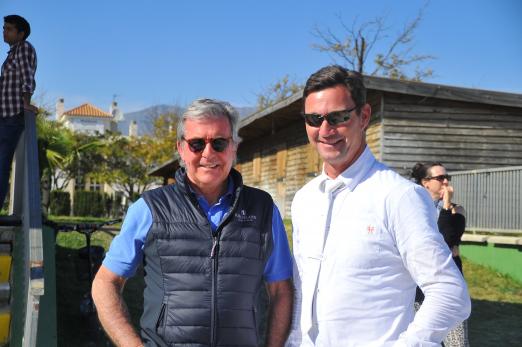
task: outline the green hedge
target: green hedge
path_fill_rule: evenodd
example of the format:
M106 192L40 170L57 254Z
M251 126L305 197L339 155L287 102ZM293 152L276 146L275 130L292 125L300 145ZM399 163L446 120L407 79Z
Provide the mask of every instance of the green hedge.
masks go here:
M107 194L95 191L75 191L74 196L74 202L73 211L75 216L86 216L101 217L106 215L106 208Z
M109 195L106 201L107 213L107 217L113 218L117 218L122 216L124 211L123 212L122 201L122 196L120 195L115 195L117 194L110 196Z
M50 198L50 214L55 215L70 216L71 203L70 196L69 192L56 190L57 191L51 191Z

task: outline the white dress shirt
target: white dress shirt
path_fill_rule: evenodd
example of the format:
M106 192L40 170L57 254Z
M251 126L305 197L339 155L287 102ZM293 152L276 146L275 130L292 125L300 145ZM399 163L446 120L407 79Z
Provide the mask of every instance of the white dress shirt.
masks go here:
M375 159L367 146L358 160L334 180L323 174L312 180L296 193L292 206L295 297L294 318L287 346L438 346L452 327L470 315L470 300L466 285L452 258L449 250L437 228L435 208L429 195L424 188L405 179ZM413 307L416 284L424 291L425 301L415 316Z

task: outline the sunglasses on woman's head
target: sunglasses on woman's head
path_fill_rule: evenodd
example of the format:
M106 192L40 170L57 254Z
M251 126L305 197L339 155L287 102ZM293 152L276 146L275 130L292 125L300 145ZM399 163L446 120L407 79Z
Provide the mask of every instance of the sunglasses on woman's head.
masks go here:
M199 138L187 139L183 137L182 139L187 142L189 147L192 152L197 153L202 152L205 148L207 143L209 143L214 151L219 152L223 152L228 146L231 138L217 138L207 139Z
M315 113L306 114L306 113L303 114L306 124L312 127L320 127L325 119L330 126L336 126L341 123L345 122L351 118L351 112L355 110L357 106L352 107L354 108L349 109L334 111L330 113L324 115L320 115Z
M451 181L451 176L446 174L444 175L442 175L426 177L427 180L432 180L432 179L436 180L440 182L443 182L446 178L449 181Z

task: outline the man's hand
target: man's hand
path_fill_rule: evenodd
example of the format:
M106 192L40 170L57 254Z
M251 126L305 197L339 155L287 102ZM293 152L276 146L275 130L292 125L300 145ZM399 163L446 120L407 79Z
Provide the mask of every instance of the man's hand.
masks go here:
M274 282L267 284L267 287L270 300L268 319L268 330L266 342L266 347L280 347L284 346L289 333L292 316L293 298L294 292L292 283L290 279L287 280Z
M23 108L24 106L24 110L34 113L36 115L38 112L38 107L35 106L31 104L25 104L24 102Z
M92 286L92 295L98 314L99 319L106 332L116 346L121 346L136 347L143 346L143 343L131 324L127 309L121 295L126 279L115 274L106 267L102 265L97 273Z
M38 112L38 108L30 103L32 94L28 93L23 93L23 106L24 110L31 112L32 112L36 115Z

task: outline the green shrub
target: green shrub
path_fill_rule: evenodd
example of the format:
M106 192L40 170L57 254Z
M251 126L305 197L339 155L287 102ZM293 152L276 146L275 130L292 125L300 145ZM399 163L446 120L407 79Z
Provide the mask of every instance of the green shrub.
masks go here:
M66 216L70 216L71 203L70 196L69 192L56 190L55 191L51 191L50 196L50 214L55 215Z
M88 216L101 217L107 215L106 208L106 204L107 196L105 193L94 191L75 191L74 198L74 203L73 210L75 216Z
M111 218L117 218L122 216L123 215L122 204L122 195L120 194L113 194L115 195L108 196L106 200L107 216Z

